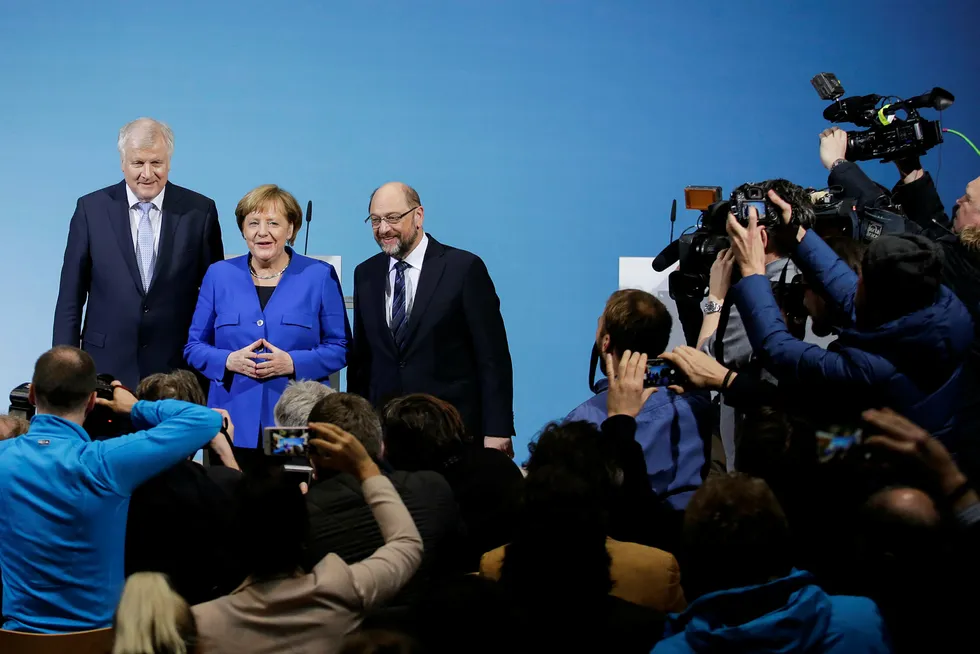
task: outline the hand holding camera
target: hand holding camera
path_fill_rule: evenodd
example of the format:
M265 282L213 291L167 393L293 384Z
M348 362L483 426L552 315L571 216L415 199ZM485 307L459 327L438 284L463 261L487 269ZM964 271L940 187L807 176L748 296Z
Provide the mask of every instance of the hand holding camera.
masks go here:
M846 132L838 127L834 126L823 131L820 135L820 158L823 165L827 170L831 170L836 162L840 160L846 160L847 144L848 136Z
M96 404L102 406L106 407L118 414L129 414L137 401L137 399L133 393L126 388L118 381L112 381L110 385L112 393L112 398L110 399L100 396L96 398Z
M743 278L755 275L765 275L765 253L764 228L758 225L759 215L754 205L748 208L749 223L745 228L739 222L734 213L729 214L727 229L731 242L731 249L738 264Z
M381 475L380 470L357 438L336 426L328 423L312 423L308 426L316 437L309 441L309 458L317 469L326 468L348 473L362 482L371 477Z
M678 346L671 352L662 353L661 358L668 361L675 366L684 379L686 384L698 389L721 390L728 375L729 384L736 374L717 361L714 357L694 348L687 346ZM685 389L679 386L670 387L677 392L684 392Z
M645 387L648 357L646 354L632 352L627 350L623 355L617 367L611 354L605 353L605 359L606 369L609 373L608 381L609 385L607 401L607 413L609 417L616 415L626 415L636 418L646 401L657 389L653 387Z

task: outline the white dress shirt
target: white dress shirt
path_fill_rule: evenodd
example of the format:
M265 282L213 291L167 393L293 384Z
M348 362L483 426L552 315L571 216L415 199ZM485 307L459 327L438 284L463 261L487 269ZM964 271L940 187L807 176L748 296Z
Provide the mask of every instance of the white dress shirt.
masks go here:
M410 316L412 310L429 238L424 234L415 249L403 260L410 265L404 272L405 282L406 322ZM396 265L399 260L389 256L389 271L385 291L386 317L387 325L391 326L392 304L392 297L396 274Z
M150 222L153 234L153 249L155 257L158 253L162 222L162 207L165 191L165 187L158 195L150 201L154 206L150 209L149 216ZM129 213L134 251L138 252L138 229L142 214L137 205L141 201L135 194L127 184L126 189L129 206Z

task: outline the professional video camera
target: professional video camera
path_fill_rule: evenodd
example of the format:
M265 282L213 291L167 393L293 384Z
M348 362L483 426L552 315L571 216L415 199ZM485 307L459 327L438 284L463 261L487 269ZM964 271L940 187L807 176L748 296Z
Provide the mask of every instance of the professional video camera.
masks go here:
M708 284L711 267L720 251L729 247L730 242L726 229L726 223L729 213L733 213L742 225L748 225L750 208L756 208L759 225L771 227L781 222L779 210L768 200L764 189L760 186L743 185L733 191L728 201L721 201L722 187L702 186L690 186L685 188L686 208L702 211L693 231L685 231L676 241L672 241L654 260L653 268L660 273L679 261L678 270L671 273L668 279L670 296L675 300L679 297L700 299L704 297ZM676 201L672 207L671 221L676 220Z
M814 231L822 238L833 236L843 236L868 243L883 235L900 234L906 232L906 219L895 205L857 207L855 199L846 197L842 187L836 186L821 190L808 189L813 205L815 216Z
M845 92L840 82L833 73L820 73L811 79L811 84L823 100L830 100L835 102L824 110L823 115L828 121L836 123L842 122L870 128L864 131L848 133L846 158L851 161L861 161L879 159L886 162L910 156L920 156L936 145L943 142L941 122L925 120L915 111L920 108L929 108L942 111L954 103L954 95L937 86L927 93L904 100L893 96L882 96L874 94L842 98ZM904 110L904 120L895 114ZM896 102L888 103L892 98Z
M87 417L83 427L93 440L103 440L132 432L133 428L129 416L116 414L111 409L97 404ZM10 402L8 414L30 420L35 414L35 407L29 402L29 381L14 388L10 393ZM97 375L97 382L96 389L97 397L111 401L113 397L113 388L111 384L115 379L112 375L106 374Z

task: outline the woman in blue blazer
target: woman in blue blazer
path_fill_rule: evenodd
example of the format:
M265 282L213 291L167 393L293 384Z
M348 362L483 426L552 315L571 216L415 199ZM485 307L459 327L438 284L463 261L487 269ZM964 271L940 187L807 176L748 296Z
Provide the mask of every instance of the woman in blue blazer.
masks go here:
M290 249L302 224L302 210L292 195L274 185L263 185L249 192L236 206L236 219L250 254L212 264L204 277L184 352L187 362L211 381L208 406L228 410L235 427L235 447L254 448L261 445L262 428L275 425L272 411L290 378L326 381L329 375L345 367L351 334L340 283L332 265L300 255Z

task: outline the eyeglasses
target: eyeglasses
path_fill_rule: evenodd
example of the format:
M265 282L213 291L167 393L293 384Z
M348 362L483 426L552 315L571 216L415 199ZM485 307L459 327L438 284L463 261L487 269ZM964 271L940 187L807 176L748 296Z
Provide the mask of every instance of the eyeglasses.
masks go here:
M420 207L414 207L399 215L391 214L383 217L374 215L369 215L364 222L366 223L370 222L373 227L378 227L383 221L390 226L392 226L398 223L410 213L419 208Z

